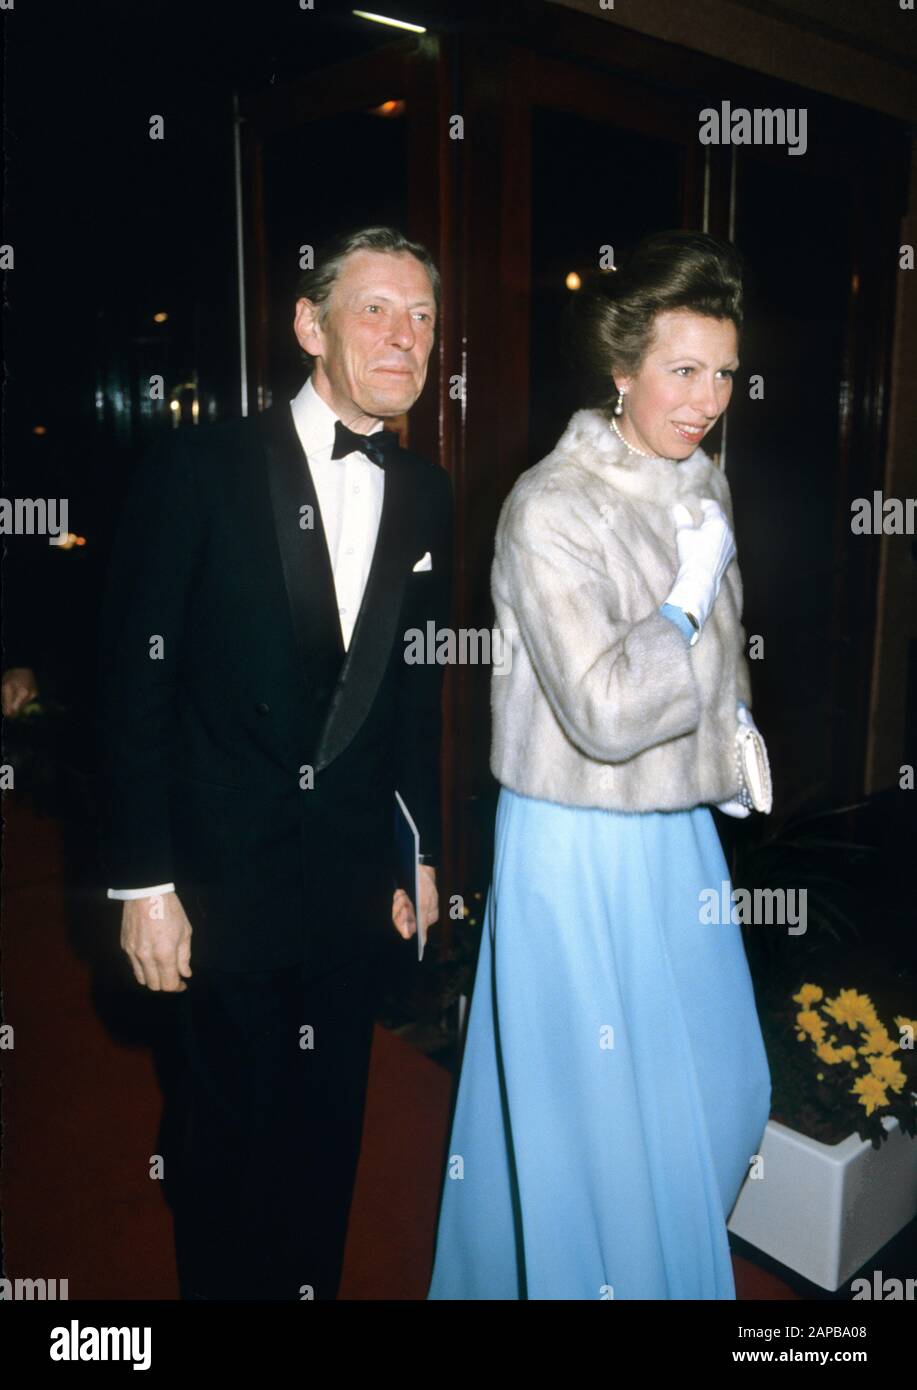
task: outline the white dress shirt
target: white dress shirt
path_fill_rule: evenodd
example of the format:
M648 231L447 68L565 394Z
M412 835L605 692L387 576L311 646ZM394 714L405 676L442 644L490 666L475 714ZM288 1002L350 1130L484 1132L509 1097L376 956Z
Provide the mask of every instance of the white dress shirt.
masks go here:
M367 582L380 522L384 490L385 472L363 454L353 452L341 458L331 460L337 416L316 392L310 377L291 403L294 423L306 456L316 491L332 567L344 648L348 648ZM381 419L370 433L383 429Z
M337 459L331 459L337 416L316 391L310 377L290 403L294 423L315 488L331 564L344 649L348 649L366 587L378 533L384 493L385 472L361 453L354 452ZM154 887L130 889L108 889L107 898L125 900L151 896L176 890L173 882ZM380 420L370 433L384 428Z

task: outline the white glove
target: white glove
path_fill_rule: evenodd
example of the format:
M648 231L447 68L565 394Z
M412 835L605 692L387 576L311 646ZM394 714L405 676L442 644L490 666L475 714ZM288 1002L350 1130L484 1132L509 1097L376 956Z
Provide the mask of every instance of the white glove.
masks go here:
M704 498L700 504L704 519L699 527L695 527L688 508L681 502L672 507L676 525L676 541L679 564L673 587L665 601L678 607L696 619L698 628L691 640L691 646L696 642L716 599L723 575L736 554L733 534L722 508L714 499Z
M717 805L717 809L727 815L737 818L745 818L751 814L750 808L735 799ZM737 701L737 717L739 722L750 727L757 728L750 711L744 701Z

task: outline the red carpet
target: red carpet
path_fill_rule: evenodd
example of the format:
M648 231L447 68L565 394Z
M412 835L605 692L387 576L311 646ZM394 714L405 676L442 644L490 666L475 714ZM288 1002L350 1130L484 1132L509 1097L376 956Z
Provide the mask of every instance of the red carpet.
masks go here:
M69 1299L177 1299L169 1212L160 1183L149 1176L161 1115L160 1090L148 1036L169 999L110 987L123 968L117 943L119 909L89 892L65 890L67 851L58 822L36 816L10 793L5 795L2 918L4 1022L15 1028L15 1049L4 1052L2 1208L5 1276L69 1280ZM451 1090L450 1074L389 1032L376 1027L362 1153L350 1226L341 1298L355 1300L422 1300L428 1285ZM794 1298L781 1281L736 1257L737 1294L744 1299Z

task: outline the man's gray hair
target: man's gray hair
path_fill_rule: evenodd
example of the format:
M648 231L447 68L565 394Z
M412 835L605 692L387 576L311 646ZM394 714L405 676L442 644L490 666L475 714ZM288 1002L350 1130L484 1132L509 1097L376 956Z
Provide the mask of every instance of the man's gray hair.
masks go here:
M319 307L319 323L324 322L332 288L348 257L358 251L365 250L395 254L409 254L419 261L426 270L431 282L438 317L441 294L441 278L431 255L425 246L408 238L398 230L387 226L375 226L337 235L323 246L315 258L315 268L304 271L297 282L296 301L304 297ZM305 364L312 365L315 359L303 351L302 357Z

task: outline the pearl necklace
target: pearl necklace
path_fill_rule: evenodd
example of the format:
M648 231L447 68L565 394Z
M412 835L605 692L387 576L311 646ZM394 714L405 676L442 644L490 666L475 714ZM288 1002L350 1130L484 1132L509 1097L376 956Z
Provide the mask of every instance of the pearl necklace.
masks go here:
M613 430L619 439L625 446L630 451L644 458L658 458L659 456L645 453L629 443L624 437L618 427L616 420L612 416L611 425Z

